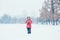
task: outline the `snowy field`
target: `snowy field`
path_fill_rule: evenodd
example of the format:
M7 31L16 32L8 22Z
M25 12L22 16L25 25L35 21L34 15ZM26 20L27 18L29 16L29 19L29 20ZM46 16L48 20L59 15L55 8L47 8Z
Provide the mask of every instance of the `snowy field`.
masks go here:
M56 26L49 25L45 25L33 24L32 27L32 34L27 34L27 31L25 26L27 25L24 24L0 24L0 40L60 40L60 25Z

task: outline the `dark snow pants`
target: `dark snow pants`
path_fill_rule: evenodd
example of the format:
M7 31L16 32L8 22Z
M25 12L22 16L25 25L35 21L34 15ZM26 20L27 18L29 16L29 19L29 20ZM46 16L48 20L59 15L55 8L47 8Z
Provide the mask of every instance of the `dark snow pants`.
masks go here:
M29 34L31 34L31 28L27 28L28 35Z

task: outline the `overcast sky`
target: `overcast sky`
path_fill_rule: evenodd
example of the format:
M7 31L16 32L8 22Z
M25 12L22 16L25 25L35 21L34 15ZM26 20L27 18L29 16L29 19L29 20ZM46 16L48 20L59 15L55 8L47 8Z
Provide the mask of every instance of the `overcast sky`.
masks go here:
M21 17L26 16L30 16L35 17L39 16L39 9L41 9L42 5L44 1L45 0L0 0L0 16L4 14L7 14L13 16L23 16Z

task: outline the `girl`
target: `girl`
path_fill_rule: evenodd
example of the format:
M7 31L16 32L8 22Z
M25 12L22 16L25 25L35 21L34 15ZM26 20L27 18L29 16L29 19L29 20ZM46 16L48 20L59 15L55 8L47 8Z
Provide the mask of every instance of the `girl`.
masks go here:
M30 17L27 17L26 22L26 27L29 35L30 33L31 35L31 27L32 21Z

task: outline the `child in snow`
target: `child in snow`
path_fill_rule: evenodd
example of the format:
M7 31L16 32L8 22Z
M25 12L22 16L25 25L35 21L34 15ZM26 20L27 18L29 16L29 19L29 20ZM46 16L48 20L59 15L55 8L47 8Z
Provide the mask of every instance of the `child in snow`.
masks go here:
M31 27L32 21L30 17L27 17L26 22L26 27L29 35L30 33L31 35Z

